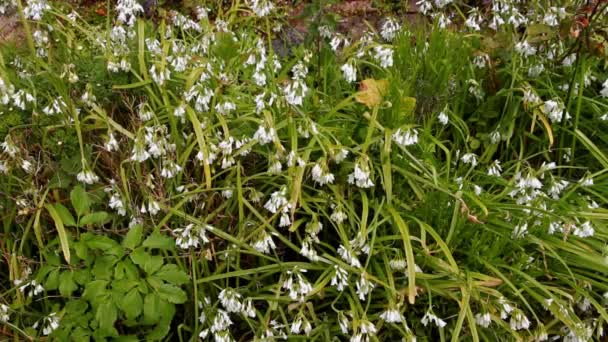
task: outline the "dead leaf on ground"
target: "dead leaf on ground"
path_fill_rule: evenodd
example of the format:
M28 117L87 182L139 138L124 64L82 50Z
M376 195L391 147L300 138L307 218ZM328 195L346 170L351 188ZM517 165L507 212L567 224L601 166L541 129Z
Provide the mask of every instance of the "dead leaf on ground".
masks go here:
M383 97L386 93L388 88L388 81L385 79L380 80L370 79L366 79L361 81L359 91L356 93L355 98L357 102L364 104L368 107L371 108L378 105L382 102Z

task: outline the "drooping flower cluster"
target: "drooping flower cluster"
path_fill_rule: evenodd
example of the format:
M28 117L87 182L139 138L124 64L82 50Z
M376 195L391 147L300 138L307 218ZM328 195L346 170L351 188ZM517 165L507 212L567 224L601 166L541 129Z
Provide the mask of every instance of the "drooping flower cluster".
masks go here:
M176 241L176 245L183 249L197 248L210 242L209 238L207 237L207 233L208 228L204 226L198 226L193 224L189 224L182 228L177 228L173 230L173 234L177 236Z

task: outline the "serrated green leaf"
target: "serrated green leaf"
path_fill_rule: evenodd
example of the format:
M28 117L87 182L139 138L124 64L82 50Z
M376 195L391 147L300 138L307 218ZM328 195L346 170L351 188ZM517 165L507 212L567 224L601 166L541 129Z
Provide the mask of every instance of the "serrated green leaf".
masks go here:
M166 264L161 267L154 275L154 276L167 282L172 283L176 285L181 285L186 283L190 281L189 276L183 271L179 269L177 265L173 264Z
M89 211L90 206L91 202L87 193L81 185L76 185L70 193L70 197L72 205L76 212L79 217L83 216L85 213Z
M185 302L187 298L185 291L176 286L169 284L163 284L156 289L158 296L162 299L164 299L171 303L177 304L181 304Z
M104 211L99 211L101 212L96 212L88 214L82 217L79 223L80 223L81 226L85 225L94 224L103 224L107 222L110 217L108 213Z
M153 248L162 249L166 250L174 248L175 243L172 237L164 236L157 231L155 231L143 242L142 246L149 248Z
M65 271L60 273L59 280L59 290L60 294L64 297L70 297L74 291L78 288L77 284L74 282L73 277L73 271Z
M131 249L134 249L140 244L143 232L143 228L142 225L138 224L129 229L129 230L127 234L122 243L123 247Z

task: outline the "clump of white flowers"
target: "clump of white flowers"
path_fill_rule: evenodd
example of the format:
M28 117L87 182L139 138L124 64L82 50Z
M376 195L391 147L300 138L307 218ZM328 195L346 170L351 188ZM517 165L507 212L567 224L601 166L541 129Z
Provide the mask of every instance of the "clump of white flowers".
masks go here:
M371 170L370 172L369 166L366 159L361 158L355 165L354 170L348 177L348 182L357 186L361 188L369 188L375 186L370 177Z
M289 216L289 212L292 206L289 202L286 197L287 190L286 187L282 187L279 191L272 192L270 199L265 203L264 207L273 214L281 211L281 216L279 226L283 227L291 225L291 220Z
M50 335L53 331L57 329L59 326L60 321L59 318L55 312L52 312L52 313L42 319L42 323L41 323L43 330L42 329L42 334L46 336ZM40 321L38 321L31 327L35 329L40 325Z
M27 6L24 7L23 10L24 17L31 20L38 21L42 19L42 17L46 11L50 10L50 6L48 5L47 0L27 0Z
M434 323L437 327L442 328L446 326L447 324L444 320L435 315L432 311L433 310L428 310L421 320L421 323L425 326L426 326L430 323Z
M502 172L502 168L500 160L495 160L490 166L488 169L487 174L491 176L500 177Z
M401 26L397 20L389 17L385 19L384 23L382 25L380 35L387 41L392 41L395 37L398 32L401 28Z
M272 1L268 0L248 0L247 2L256 16L261 17L267 16L274 8Z
M281 287L287 291L288 295L292 300L296 301L303 302L306 297L313 289L312 285L306 279L302 274L306 272L306 270L301 270L297 269L292 271L286 271L286 278L283 282Z
M491 316L490 314L486 312L487 313L477 313L475 316L475 318L476 324L485 328L489 327L489 326L491 323Z
M356 81L357 76L356 74L356 70L352 63L347 63L343 65L340 68L346 81L351 83Z
M527 223L523 223L514 227L511 237L514 239L522 238L526 236L528 232L528 225Z
M606 79L606 81L602 84L603 88L601 89L600 94L603 98L608 98L608 79Z
M203 226L197 225L191 223L187 225L183 228L177 228L173 230L173 234L177 236L176 241L177 246L183 249L197 248L201 245L204 245L210 242L209 238L208 238L206 233L208 229L207 226Z
M388 47L381 46L377 46L374 48L375 56L374 54L375 59L379 61L381 67L385 68L389 68L393 66L393 52L392 48Z
M402 131L400 127L398 130L393 133L392 137L395 142L400 145L405 147L406 146L414 145L418 143L418 132L416 129L410 128L404 131Z
M356 292L358 296L361 301L364 301L368 294L375 288L375 284L370 281L367 276L367 272L362 272L360 277L356 282Z
M328 168L325 162L322 161L315 164L312 169L311 173L313 181L314 181L320 185L331 184L334 182L335 178L333 173L329 172Z
M367 320L361 320L358 325L359 326L354 327L355 332L352 336L350 340L352 342L360 342L369 341L370 336L375 336L377 329L375 325L371 322Z
M306 85L305 78L308 72L308 69L304 63L301 61L292 68L292 81L283 89L286 102L291 105L296 106L300 106L303 104L303 100L306 96L308 92L308 86Z
M269 254L271 249L275 249L276 247L271 235L269 234L264 230L262 230L262 231L256 240L252 243L252 247L258 251L262 253Z
M583 238L593 236L595 232L595 230L591 224L590 221L585 222L579 226L575 226L573 231L573 235Z
M118 0L115 8L118 14L117 18L119 22L120 22L129 26L133 26L137 17L137 15L144 12L144 10L137 0Z
M514 46L515 51L524 56L527 57L535 55L537 51L536 47L532 46L529 42L524 40L515 44L515 48Z
M509 323L512 330L516 330L515 331L524 329L528 329L530 325L530 322L523 312L519 310L515 310L511 315L511 318Z
M381 313L379 317L388 323L399 323L405 320L403 316L399 311L397 308L393 307L388 309Z
M81 171L81 172L77 174L77 180L83 183L88 184L93 184L99 181L99 177L92 171L86 168Z
M461 160L462 162L466 164L470 164L472 167L476 167L478 162L477 159L477 155L469 152L462 155Z
M564 116L564 111L563 104L557 101L553 100L544 101L543 110L552 122L557 122L557 123L561 122ZM569 116L566 112L566 120L567 118L568 120Z
M9 322L10 319L9 308L8 306L4 304L0 304L0 322Z

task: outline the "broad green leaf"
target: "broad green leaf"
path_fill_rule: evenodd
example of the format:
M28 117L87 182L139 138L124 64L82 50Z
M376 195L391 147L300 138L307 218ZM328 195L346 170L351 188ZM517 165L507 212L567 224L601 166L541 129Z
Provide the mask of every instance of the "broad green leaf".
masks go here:
M94 280L85 285L85 289L82 296L84 298L91 302L95 302L96 298L103 295L107 293L106 288L109 282L105 280Z
M101 212L97 212L91 213L82 217L80 221L80 225L97 224L102 224L106 222L107 222L110 217L108 213L104 211L99 211Z
M146 336L148 340L160 340L167 335L170 329L171 322L169 321L163 320L153 328L147 336Z
M91 202L87 193L84 188L80 185L76 185L70 193L70 197L72 205L76 212L79 217L83 216L85 213L89 211L90 206Z
M89 306L85 300L83 299L74 299L67 302L65 308L66 312L68 315L77 316L84 314L86 310L87 310Z
M166 300L171 303L177 304L181 304L185 302L187 298L186 294L183 290L176 286L169 284L162 284L157 290L158 296L161 298Z
M124 268L124 274L126 278L127 279L134 280L138 280L140 279L138 267L129 259L123 259L122 261Z
M65 259L68 264L70 263L70 252L68 239L67 234L65 230L63 222L59 214L56 210L54 206L46 203L45 207L53 219L58 233L63 254Z
M125 312L127 319L134 319L141 314L143 307L143 302L142 298L137 289L133 289L127 293L124 297L121 303L121 309Z
M83 241L81 240L74 243L74 250L76 251L76 255L80 258L86 261L89 257L88 248L87 244Z
M68 208L67 208L63 205L59 203L55 203L54 206L57 212L61 218L65 226L76 226L76 222L73 217Z
M87 235L85 240L88 247L92 249L97 249L101 250L105 252L105 254L109 254L113 255L120 256L124 255L124 250L120 244L114 240L106 236L89 234Z
M144 263L143 267L145 272L148 274L152 274L158 270L160 269L163 264L163 257L161 256L149 256Z
M65 271L60 273L59 280L59 290L60 294L64 297L70 297L72 294L78 287L73 278L73 271Z
M144 315L143 324L153 324L158 322L160 318L160 314L159 310L160 306L160 298L154 293L148 293L144 299L144 304L143 309Z
M103 279L110 280L113 275L116 262L119 260L117 257L110 255L104 255L96 258L92 271L93 275L98 279Z
M144 248L140 247L131 252L129 256L130 258L133 262L134 263L142 268L143 268L143 265L147 262L145 261L151 257L151 255L150 254L146 252Z
M114 280L112 283L112 289L115 290L122 295L130 291L139 285L139 281L127 279L122 279L118 280ZM117 267L120 265L119 263Z
M44 287L48 290L54 290L58 288L59 284L59 269L54 269L49 273L45 283L44 282Z
M96 319L99 325L99 329L101 333L107 336L114 336L119 335L114 327L114 323L117 318L117 308L113 302L109 301L101 304L98 309L96 315Z
M86 342L90 341L90 331L86 330L81 327L77 327L71 332L70 333L70 338L74 341L79 341Z
M91 279L91 273L89 268L84 268L82 269L76 270L75 269L73 278L76 283L80 285L86 285Z
M142 236L143 230L142 224L138 224L130 228L122 242L123 247L130 249L134 249L140 244Z
M189 276L183 271L179 269L177 265L173 264L166 264L161 267L154 275L154 276L163 280L167 282L172 283L176 285L181 285L186 283L190 281Z
M142 246L150 248L164 249L166 250L174 248L175 243L172 237L164 236L157 231L155 231L143 242Z
M147 338L151 340L156 340L161 339L166 336L169 331L172 320L175 313L175 305L167 302L163 300L158 300L158 310L160 314L159 324L147 335Z

